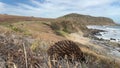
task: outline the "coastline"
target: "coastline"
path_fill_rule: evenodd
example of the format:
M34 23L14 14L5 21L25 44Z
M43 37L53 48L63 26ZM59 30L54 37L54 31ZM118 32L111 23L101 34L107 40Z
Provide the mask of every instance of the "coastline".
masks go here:
M103 30L103 32L98 32L98 34L95 34L93 35L99 39L106 40L113 42L115 42L120 43L120 38L119 33L120 35L119 29L120 31L120 26L119 25L115 26L102 26L90 25L91 26L86 26L90 29Z
M102 36L101 32L108 32L104 28L103 31L100 31L101 30L101 28L97 28L97 29L91 29L91 30L93 30L94 32L97 32L93 34L90 34L90 36L89 37L91 40L90 40L91 43L104 47L104 48L107 48L109 50L110 53L108 53L116 57L118 57L118 60L120 58L120 42L113 38L110 38L110 39L99 38L98 36ZM109 26L102 26L105 27L105 28ZM98 30L98 31L94 31L94 30ZM98 25L97 27L99 27ZM90 29L90 28L89 29Z

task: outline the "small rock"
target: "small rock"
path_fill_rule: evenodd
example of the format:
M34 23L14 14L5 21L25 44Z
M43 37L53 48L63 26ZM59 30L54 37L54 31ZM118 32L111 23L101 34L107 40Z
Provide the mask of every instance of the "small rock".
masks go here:
M117 39L111 38L109 39L111 40L115 40Z

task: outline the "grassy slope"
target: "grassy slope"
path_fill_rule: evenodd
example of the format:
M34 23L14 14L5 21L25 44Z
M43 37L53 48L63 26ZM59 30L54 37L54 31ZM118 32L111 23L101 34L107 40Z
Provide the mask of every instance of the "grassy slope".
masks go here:
M108 65L112 67L116 66L116 68L119 68L119 65L118 65L120 62L119 60L115 62L114 63L114 58L109 57L111 56L104 55L107 53L102 53L102 51L106 51L101 47L96 45L89 42L90 40L90 39L82 37L82 33L83 35L82 31L79 32L80 34L79 38L77 34L77 36L73 34L74 35L68 34L66 36L66 33L64 37L62 36L57 35L55 34L53 29L50 28L52 27L48 26L51 24L50 22L46 21L20 21L18 22L14 22L11 24L0 25L0 33L11 34L22 35L23 37L25 36L29 36L33 38L35 40L31 46L30 46L33 50L33 51L37 49L39 45L40 47L41 45L41 48L44 48L41 50L45 50L52 44L54 44L51 42L55 42L59 40L67 39L75 41L80 43L84 45L82 46L81 47L82 51L87 55L85 56L89 56L93 58L92 60L91 58L91 63L98 63L100 66L101 68L103 62L103 65ZM48 43L46 48L42 47L42 45L40 42L40 41L44 41L44 43ZM50 24L48 25L46 25L46 24ZM97 65L96 67L99 65L95 64ZM89 57L88 60L90 59ZM37 52L36 50L35 52Z

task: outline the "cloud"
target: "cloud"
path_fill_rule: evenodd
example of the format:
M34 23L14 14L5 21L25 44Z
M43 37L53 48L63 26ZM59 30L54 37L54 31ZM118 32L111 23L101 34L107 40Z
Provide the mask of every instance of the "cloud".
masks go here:
M5 4L7 3L0 2L0 13L14 14L17 15L33 16L40 17L57 17L70 13L77 13L90 15L97 16L101 16L108 17L112 18L117 21L117 19L118 21L120 17L118 16L120 16L119 11L120 13L120 7L119 3L120 4L119 0L98 0L100 1L96 0L41 0L43 1L37 0L29 0L29 3L31 4L23 3L17 3L17 5Z
M0 10L4 10L4 3L0 2Z

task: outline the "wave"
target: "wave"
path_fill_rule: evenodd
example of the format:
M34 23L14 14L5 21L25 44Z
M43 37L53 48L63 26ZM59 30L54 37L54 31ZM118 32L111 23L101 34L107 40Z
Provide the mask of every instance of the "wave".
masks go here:
M101 36L96 36L96 37L109 40L114 39L115 39L116 43L117 42L119 41L120 43L120 25L119 27L117 26L118 27L114 26L115 27L111 26L88 26L88 28L93 29L98 29L108 31L106 32L100 32Z

